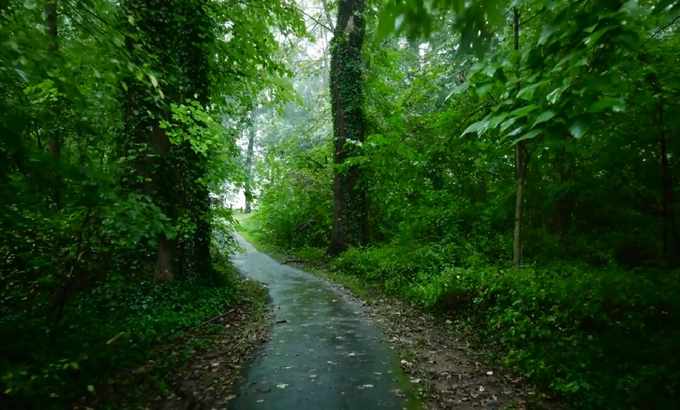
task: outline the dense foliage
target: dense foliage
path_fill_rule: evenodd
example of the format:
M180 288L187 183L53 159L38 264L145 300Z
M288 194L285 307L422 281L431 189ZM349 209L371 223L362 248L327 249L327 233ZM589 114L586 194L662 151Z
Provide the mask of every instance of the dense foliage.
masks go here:
M260 194L256 219L264 239L285 248L328 248L333 217L332 175L359 166L367 199L369 245L350 249L331 261L334 269L361 278L418 303L469 318L506 353L507 363L581 408L673 408L680 398L680 364L674 354L680 347L678 315L680 236L678 224L677 186L680 121L680 39L678 28L680 5L677 1L530 1L452 2L377 1L366 13L367 34L363 50L365 139L341 165L334 165L326 94L303 99L296 112L291 109L260 122L264 138L258 176ZM299 78L296 87L303 92L317 81L315 72ZM305 56L303 45L296 58L316 62L323 71L325 56ZM325 21L327 10L322 8L316 20ZM395 31L407 37L387 36Z
M237 185L244 181L235 140L242 123L265 90L273 98L284 98L288 92L283 78L289 74L279 55L281 39L303 33L299 11L286 2L163 0L130 0L115 2L104 0L12 0L0 2L0 295L0 351L0 401L21 408L61 408L78 397L95 394L98 383L149 356L150 347L218 312L236 300L234 282L229 277L225 255L233 246L228 238L233 219L223 200L226 184Z

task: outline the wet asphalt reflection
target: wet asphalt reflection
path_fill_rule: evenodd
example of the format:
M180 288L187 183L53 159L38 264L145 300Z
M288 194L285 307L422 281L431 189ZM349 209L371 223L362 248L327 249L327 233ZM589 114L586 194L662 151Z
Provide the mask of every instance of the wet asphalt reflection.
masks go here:
M244 276L261 282L268 287L274 310L274 322L271 340L264 345L253 361L243 372L243 379L236 391L237 397L230 402L230 408L242 410L253 409L284 409L288 410L321 409L400 409L406 407L399 381L403 377L392 352L383 341L382 335L362 314L360 306L322 280L308 273L279 263L265 254L259 252L241 237L236 236L244 251L232 257L232 261Z

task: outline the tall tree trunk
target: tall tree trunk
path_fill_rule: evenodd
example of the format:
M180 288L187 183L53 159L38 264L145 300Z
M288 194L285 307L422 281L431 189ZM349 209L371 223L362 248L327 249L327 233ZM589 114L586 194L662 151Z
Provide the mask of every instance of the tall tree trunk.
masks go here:
M663 91L656 75L651 74L650 81L657 98L656 111L658 130L659 163L661 180L662 223L663 254L668 262L674 262L678 258L678 254L680 242L676 228L674 207L673 190L673 179L669 163L668 142L665 125Z
M58 0L46 0L44 7L48 39L48 55L50 59L48 67L57 67L58 52L59 48L58 37ZM58 163L61 159L62 141L61 131L58 125L60 122L61 103L59 101L51 104L52 117L53 121L48 127L47 131L48 137L47 145L48 151L53 160ZM63 182L59 172L54 172L53 183L52 189L55 203L60 209L63 197Z
M168 238L164 235L162 235L159 240L157 255L157 260L156 269L154 273L154 279L161 281L166 281L173 280L175 275L175 260L176 242Z
M182 63L182 70L186 76L186 86L184 98L193 98L199 102L202 107L206 107L210 97L210 51L207 43L211 35L211 19L204 7L198 7L191 5L204 3L203 2L178 2L183 5L179 8L186 18L179 29L183 34L183 39L179 46L186 59ZM186 150L188 158L189 192L193 197L190 203L189 213L197 228L192 239L193 254L191 262L194 268L194 274L207 278L213 275L212 259L210 249L212 236L211 215L211 203L210 194L207 186L199 181L207 175L208 171L207 157Z
M252 174L254 150L255 134L254 120L251 120L248 129L248 144L246 158L246 177L244 189L245 203L244 211L246 214L251 213L253 195L252 190Z
M333 228L329 250L329 254L338 254L350 246L365 243L367 236L367 198L361 182L361 169L356 165L349 165L345 162L358 153L360 144L364 141L365 126L364 122L363 105L362 57L361 52L365 31L365 21L364 16L365 0L339 0L337 18L331 46L331 62L330 79L334 134L334 176L333 187L334 197Z
M571 226L572 214L574 207L574 198L570 185L574 177L574 170L575 166L573 160L568 155L566 146L571 140L572 136L568 134L564 136L563 146L557 149L555 165L557 168L557 178L560 186L559 195L554 204L553 215L552 220L554 231L558 236L560 243L566 245L567 234Z
M516 145L515 150L516 174L516 190L515 213L514 224L513 247L513 265L520 268L523 258L523 244L522 235L524 220L524 191L526 184L527 156L527 149L524 140Z
M167 135L159 125L160 119L168 117L168 107L151 101L150 94L154 92L141 80L130 74L126 80L126 95L125 122L126 140L123 146L126 154L132 152L135 159L125 181L127 188L138 192L152 198L154 202L172 222L177 218L176 193L177 179L174 175L171 160L174 151ZM168 3L157 3L149 1L128 0L123 3L127 31L126 46L133 62L141 62L145 57L137 39L153 39L159 49L163 49L162 39L154 32L163 24L159 17L172 11L172 5ZM162 234L158 238L156 253L156 265L153 275L155 279L163 281L173 279L176 275L176 260L177 242Z
M172 193L174 192L172 178L169 178L172 172L171 166L168 162L171 154L172 145L164 130L155 124L151 137L151 146L158 156L158 160L156 165L157 169L152 175L152 183L161 207L166 215L173 220L176 218L177 211ZM176 275L176 258L177 242L161 234L158 244L156 269L154 273L155 279L165 281L174 279Z
M523 253L522 230L523 226L524 200L524 190L526 183L527 157L526 141L521 141L516 144L515 149L516 188L515 214L514 223L513 246L513 266L520 267L522 263ZM519 50L520 17L519 10L513 7L514 49Z

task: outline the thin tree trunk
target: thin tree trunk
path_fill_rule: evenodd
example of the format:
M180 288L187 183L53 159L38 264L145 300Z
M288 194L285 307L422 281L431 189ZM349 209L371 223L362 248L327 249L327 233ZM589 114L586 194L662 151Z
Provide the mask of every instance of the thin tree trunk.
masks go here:
M331 48L331 67L330 74L334 135L334 177L333 186L334 198L333 227L329 249L329 254L338 254L350 246L364 243L367 239L367 206L366 193L361 184L361 171L357 165L347 165L346 161L358 153L360 144L364 141L365 130L363 108L362 59L361 52L365 30L365 20L363 15L365 6L365 0L341 0L338 5L337 23L335 27Z
M567 134L564 138L563 146L557 150L556 160L557 176L560 186L559 196L555 202L552 220L554 231L558 236L560 243L566 244L567 234L571 225L572 214L574 207L574 198L571 190L564 187L572 182L574 175L574 164L572 159L568 155L566 148L571 139L571 135Z
M516 190L515 213L515 219L513 241L513 264L516 268L521 266L523 257L523 246L522 235L524 220L524 190L526 185L527 153L525 143L521 142L516 145L515 151L516 165Z
M176 245L174 241L169 239L164 235L162 235L159 240L157 255L157 263L154 278L160 281L169 281L174 279L175 266L174 265Z
M244 211L246 214L251 213L253 195L252 190L252 173L254 150L255 134L254 121L251 121L249 125L248 133L248 143L246 159L246 179L244 188L245 204Z
M44 9L46 18L47 32L49 41L48 46L48 51L51 59L55 59L57 55L58 51L58 0L46 0ZM49 152L55 160L59 160L61 152L61 143L58 130L53 129L49 131L48 148Z
M661 181L662 222L663 253L668 262L673 262L677 257L677 247L680 241L678 241L675 221L673 191L673 179L668 159L668 141L664 121L664 103L661 87L656 76L652 75L651 80L652 86L657 96L656 115L657 113L658 131L659 161Z
M57 0L46 0L44 8L48 38L48 53L50 60L49 65L56 65L59 47L58 44L58 4ZM50 155L57 164L61 160L62 140L61 133L58 126L60 119L61 103L57 101L50 106L53 120L47 130L47 148ZM63 201L63 182L59 172L54 172L53 184L51 188L56 206L60 208Z
M526 183L526 166L527 158L526 141L519 141L515 147L516 188L515 214L513 244L513 266L520 267L522 263L523 253L522 230L523 226L524 200L524 190ZM513 11L514 41L514 49L519 51L519 35L520 29L519 25L520 21L519 10L515 7Z

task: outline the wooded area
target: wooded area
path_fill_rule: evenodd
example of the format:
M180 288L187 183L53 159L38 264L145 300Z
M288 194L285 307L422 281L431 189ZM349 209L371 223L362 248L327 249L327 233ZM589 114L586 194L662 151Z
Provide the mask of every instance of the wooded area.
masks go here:
M275 36L302 35L304 26L298 9L284 2L229 2L190 0L134 0L118 2L103 0L0 1L0 198L0 246L2 293L0 317L2 401L15 408L61 408L84 395L90 395L111 376L143 363L152 349L221 312L237 300L237 290L227 256L233 249L231 215L223 200L226 182L242 184L246 177L236 141L264 89L275 99L290 92L281 79L290 73L277 54L281 48Z
M680 365L673 352L679 348L678 303L680 250L677 195L680 70L679 4L673 1L399 1L369 2L341 0L337 20L330 24L325 7L316 7L316 38L333 38L323 53L311 53L304 44L288 57L301 67L294 83L304 103L260 118L259 194L251 234L297 255L297 259L327 263L331 270L443 314L468 320L485 342L499 345L506 363L579 408L676 408ZM330 62L330 88L324 82L328 58Z
M228 257L235 249L233 207L254 213L246 228L257 240L430 311L465 322L498 353L504 364L573 408L677 408L680 398L680 234L677 180L680 170L680 0L426 0L238 0L0 0L0 282L0 402L12 408L63 408L99 394L98 387L148 359L154 348L238 304L241 288Z

